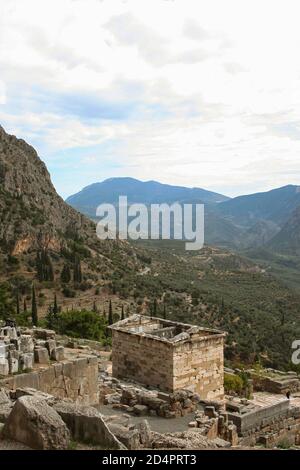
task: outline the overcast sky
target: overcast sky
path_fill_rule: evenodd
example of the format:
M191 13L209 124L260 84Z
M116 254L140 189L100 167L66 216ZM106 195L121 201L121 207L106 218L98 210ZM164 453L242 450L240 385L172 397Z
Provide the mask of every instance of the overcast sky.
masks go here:
M232 196L264 190L291 183L300 185L300 0L20 0L0 0L0 122L7 131L25 139L34 146L47 165L58 192L65 197L94 182L115 176L131 176L144 180L153 179L172 184L203 187Z

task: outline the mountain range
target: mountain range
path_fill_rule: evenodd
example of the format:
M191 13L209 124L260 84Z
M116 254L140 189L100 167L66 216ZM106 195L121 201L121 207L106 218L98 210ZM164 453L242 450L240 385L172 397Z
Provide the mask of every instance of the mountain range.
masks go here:
M205 242L209 244L239 249L246 249L265 246L273 250L285 251L291 248L298 251L300 246L298 233L299 229L300 186L289 185L269 191L232 198L200 188L190 188L168 185L153 181L141 181L126 177L124 178L111 178L104 181L87 186L79 192L67 198L66 202L76 209L91 218L95 218L96 208L102 203L117 204L119 196L127 195L128 203L141 203L148 205L155 203L203 203L205 207ZM292 240L292 246L288 242Z
M273 367L289 367L290 346L294 338L299 336L299 294L268 272L268 267L230 250L208 246L198 252L185 252L182 242L174 240L159 243L132 243L125 240L99 240L96 235L95 222L68 205L56 192L46 167L34 149L23 140L8 134L0 126L0 318L6 317L9 310L20 324L30 325L30 307L33 297L33 284L35 288L39 321L42 326L55 301L60 311L89 309L106 318L112 301L114 318L120 318L121 312L153 314L154 305L158 316L164 315L170 319L223 329L228 332L225 352L226 360L232 363L242 361L249 363L260 361ZM211 221L210 237L221 241L225 238L238 245L242 233L249 231L245 221L242 227L233 216L234 209L227 209L234 199L200 189L179 188L148 181L145 202L171 202L177 200L181 202L204 201L207 209L207 218ZM297 245L299 241L299 212L293 210L296 188L290 187L285 192L285 202L281 207L290 207L291 214L287 219L275 217L270 209L264 221L260 222L260 214L256 210L252 228L255 234L264 232L266 224L274 224L281 229L272 241L285 250L285 243ZM105 193L111 202L129 186L132 181L124 178L121 191L119 179L105 182ZM145 183L135 182L129 201L139 198ZM300 268L293 259L292 269L287 269L295 284ZM252 258L265 256L264 250L256 250ZM278 263L288 260L280 255ZM248 206L248 214L255 210Z

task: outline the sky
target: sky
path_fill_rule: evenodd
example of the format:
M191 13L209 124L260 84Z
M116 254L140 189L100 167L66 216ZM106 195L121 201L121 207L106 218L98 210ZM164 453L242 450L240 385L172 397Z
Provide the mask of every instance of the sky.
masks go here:
M0 0L0 123L6 131L24 139L34 146L47 165L57 191L65 198L90 184L111 177L126 176L191 187L201 187L231 196L262 191L288 184L300 184L300 0L12 0Z

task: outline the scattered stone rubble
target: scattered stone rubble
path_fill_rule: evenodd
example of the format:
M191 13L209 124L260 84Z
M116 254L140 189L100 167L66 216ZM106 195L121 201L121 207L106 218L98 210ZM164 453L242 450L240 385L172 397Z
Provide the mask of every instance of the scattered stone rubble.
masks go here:
M214 439L219 438L230 443L229 445L237 446L239 441L237 430L237 428L232 421L228 419L228 413L224 409L222 403L213 402L209 405L205 405L204 410L197 410L195 414L195 419L189 423L189 427L197 429L200 434L210 439Z
M57 344L55 340L55 331L37 328L30 329L24 328L17 328L13 326L5 326L0 328L0 376L4 377L33 369L34 364L49 365L50 360L57 361L62 361L64 358L64 347Z
M99 379L100 402L112 405L114 409L119 409L125 412L139 416L157 416L165 418L175 418L184 416L195 411L200 400L200 396L188 390L179 390L169 394L152 389L150 390L139 385L130 383L113 378L105 372L101 372Z

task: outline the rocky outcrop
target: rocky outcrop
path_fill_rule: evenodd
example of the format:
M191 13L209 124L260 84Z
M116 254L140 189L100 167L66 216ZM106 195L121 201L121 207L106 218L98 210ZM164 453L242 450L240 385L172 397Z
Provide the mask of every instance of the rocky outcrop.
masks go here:
M13 404L6 390L0 388L0 423L4 423L7 419L11 411Z
M54 409L61 417L67 426L71 433L73 440L103 446L104 448L115 449L123 449L125 448L112 432L108 428L101 415L96 409L88 406L82 406L67 402L61 401L54 405Z
M9 439L20 442L33 449L50 450L50 449L57 450L67 449L70 441L70 434L66 425L58 413L43 400L34 396L23 396L17 400L4 426L2 433L3 437Z
M183 449L187 450L208 449L215 449L223 447L228 447L231 445L229 443L220 439L210 439L198 432L190 430L190 431L181 432L175 433L164 433L166 434L154 433L153 436L152 447L155 449Z
M62 234L71 231L84 235L85 231L93 231L93 224L87 219L65 203L58 195L53 186L45 164L39 158L34 148L29 145L23 140L7 134L4 129L0 126L0 214L1 222L0 237L11 250L14 255L18 255L32 248L40 249L45 248L59 251L63 240Z

